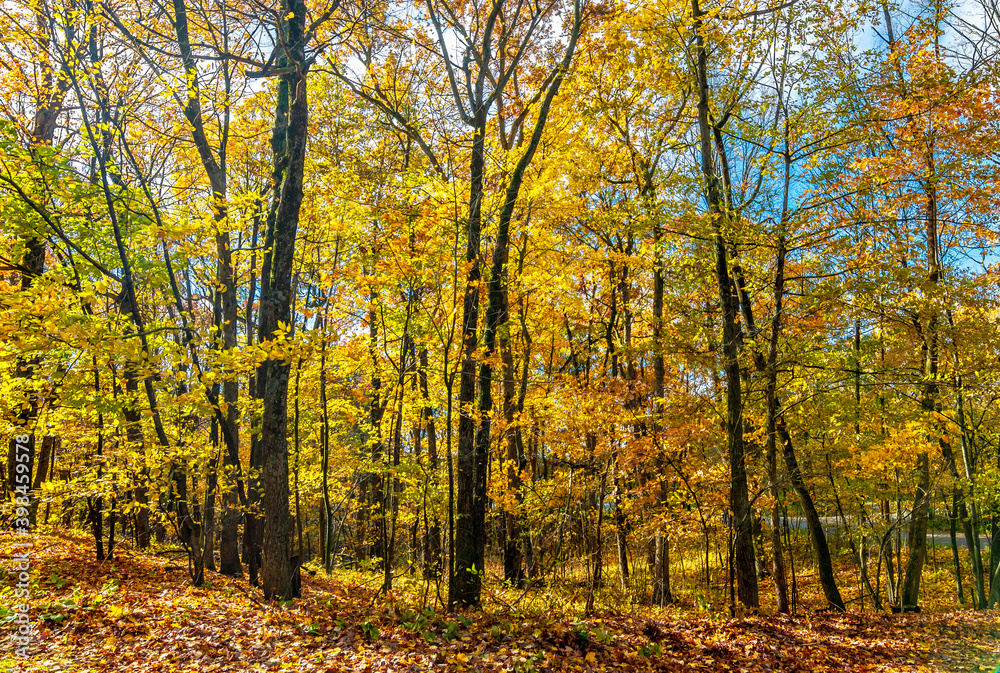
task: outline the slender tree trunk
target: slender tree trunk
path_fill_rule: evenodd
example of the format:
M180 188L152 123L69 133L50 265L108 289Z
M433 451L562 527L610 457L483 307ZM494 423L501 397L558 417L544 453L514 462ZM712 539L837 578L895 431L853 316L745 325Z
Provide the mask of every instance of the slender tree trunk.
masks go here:
M365 476L368 506L375 521L375 531L364 530L364 534L371 537L370 557L378 559L379 567L384 574L386 570L386 539L387 535L386 522L384 473L385 447L382 434L382 419L388 401L383 401L383 386L380 361L378 354L378 318L376 308L378 300L378 293L372 288L370 292L370 308L368 314L369 338L369 355L372 364L371 395L369 402L369 423L373 436L369 439L370 445L371 469ZM369 275L374 275L374 260Z
M917 609L920 583L927 550L926 540L930 490L930 475L928 454L922 452L918 457L918 484L913 506L911 510L911 519L908 530L908 554L901 594L902 609Z
M654 383L653 424L654 442L661 454L657 459L662 465L663 458L658 435L660 431L665 390L665 365L662 340L663 322L664 283L663 272L662 232L658 219L654 225L653 318L653 347ZM652 600L654 604L663 606L672 602L669 573L669 549L665 534L662 529L657 528L654 538L654 555ZM666 502L665 484L662 474L658 481L659 507L664 507ZM645 194L648 201L653 201L652 184L647 178ZM623 302L627 302L627 296L623 296Z
M507 489L515 495L515 510L504 512L506 539L504 549L504 574L505 580L516 586L521 586L524 580L522 530L519 519L519 509L523 499L521 491L521 467L523 452L520 418L515 417L517 412L516 393L516 375L509 337L502 336L500 346L504 373L502 386L503 396L503 409L505 424ZM506 305L501 312L507 314Z
M113 554L116 542L115 537L115 532L117 516L115 511L116 503L116 499L112 497L109 509L108 510L108 546L106 559L113 559L114 558Z
M597 521L591 553L592 574L590 588L585 607L585 614L590 615L593 611L596 591L603 586L603 530L604 506L608 468L607 466L601 476L598 494L598 508Z
M978 510L977 503L972 499L967 508L963 508L964 499L959 490L959 510L970 558L970 563L973 581L973 594L976 609L982 609L986 605L985 582L980 543ZM972 485L975 472L969 449L969 441L964 408L964 396L962 386L962 377L957 375L956 380L958 420L961 431L960 439L964 466L964 475L967 481Z
M579 3L575 4L573 27L566 52L541 103L531 138L512 172L499 218L488 291L488 301L483 340L484 358L479 367L477 418L465 412L461 413L459 424L458 471L458 510L461 514L456 532L456 559L455 598L461 605L478 605L480 601L481 578L485 557L485 522L491 429L490 416L493 410L491 357L495 351L498 331L506 325L507 311L506 265L509 247L509 230L525 172L539 145L550 107L571 62L580 30L581 15ZM482 218L483 178L487 108L483 103L482 76L480 78L473 122L473 140L467 261L470 265L464 306L463 329L464 352L460 390L460 406L471 408L476 387L474 353L477 345L478 297L481 274L478 263Z
M773 499L771 519L772 571L776 593L777 608L779 613L787 613L789 609L788 593L781 539L779 507L780 503L777 473L776 446L776 421L778 413L776 394L778 343L783 302L784 285L785 241L783 231L779 234L774 289L774 315L772 322L767 359L766 392L767 413L766 426L766 454L769 488Z
M206 478L207 483L201 523L202 533L201 552L204 568L216 571L214 558L215 544L216 508L215 504L217 496L219 460L214 454L209 463ZM213 444L214 448L219 446L217 430L216 431Z
M323 498L322 503L321 544L324 569L328 575L331 571L333 566L332 549L332 518L329 477L330 441L329 435L330 431L329 414L326 386L326 352L328 336L326 332L328 320L329 297L326 297L324 305L323 340L321 348L320 371L320 398L322 415L321 438L321 448L322 454L321 461Z
M421 414L422 424L426 431L427 445L428 469L432 477L437 475L439 464L436 427L432 408L430 401L427 370L429 365L428 360L428 353L426 347L420 346L419 355L418 381L423 403ZM436 512L431 516L427 517L425 505L425 517L431 519L427 528L426 538L423 548L423 574L426 579L435 579L440 576L442 568L441 524Z
M91 530L95 543L96 560L101 561L105 559L103 543L103 504L101 495L87 497L86 501L88 514L87 518L91 526ZM98 480L102 477L104 461L104 420L102 411L98 411L97 422L97 441L96 450ZM101 395L100 379L96 356L93 356L94 385L95 395L98 399ZM64 520L64 526L70 522ZM67 480L70 475L66 473Z
M961 566L957 542L957 528L956 521L958 517L958 502L960 491L955 487L952 494L952 505L949 514L949 530L950 542L956 585L956 590L959 603L964 605L964 596Z
M797 462L793 445L782 415L778 415L775 420L777 434L783 445L784 461L789 478L799 500L811 539L821 586L829 606L843 612L846 607L837 587L830 553L820 517Z
M262 416L251 418L253 424L248 462L249 471L247 487L247 508L244 516L243 561L248 567L248 580L251 585L257 586L264 521L261 506L260 470L262 466L261 426ZM258 344L264 336L264 314L270 310L270 304L263 301L269 294L274 238L274 218L276 206L269 208L265 226L264 247L260 279L261 287L257 318ZM275 158L283 155L286 123L281 114L287 114L287 96L284 109L279 100L272 140L272 145ZM254 399L262 403L264 395L268 363L261 364L251 378L250 387ZM280 188L283 172L280 162L276 160L272 177L274 185L271 204L277 204L280 199Z
M216 272L218 310L215 323L223 337L223 351L231 351L237 346L237 302L230 234L226 227L228 214L226 165L229 122L229 106L227 101L222 110L222 132L217 153L213 149L205 131L202 113L199 74L191 46L185 0L173 0L175 34L188 88L183 110L193 141L211 185L213 202L213 217L216 228L215 240L218 258ZM239 499L242 487L237 491L237 476L241 470L239 457L238 382L234 374L223 374L221 410L222 417L220 430L226 447L222 462L223 477L220 553L220 569L223 574L237 577L243 575L238 555ZM223 64L223 75L227 96L230 88L229 64ZM206 547L205 553L213 553L215 533L207 531L211 544ZM212 514L214 528L215 508L213 503ZM212 396L218 400L217 388ZM251 332L249 320L246 331ZM209 477L218 481L218 476Z
M789 145L789 121L785 115L783 164L784 170L781 217L779 225L773 292L774 308L765 368L766 428L766 457L769 487L773 501L771 514L772 573L775 586L778 613L789 613L789 602L780 528L780 503L776 455L778 404L776 392L777 378L778 345L782 318L785 280L784 273L786 253L786 233L788 222L788 204L791 176L791 155Z
M627 523L623 507L622 489L617 471L618 469L616 460L614 477L615 497L615 523L617 554L622 588L627 588L630 573L628 559L627 536Z
M295 437L294 441L295 451L294 476L294 494L296 511L295 514L295 525L297 536L296 554L304 561L303 528L303 516L301 504L299 472L301 447L299 433L300 406L298 396L299 371L297 371L296 380L296 389L294 431Z

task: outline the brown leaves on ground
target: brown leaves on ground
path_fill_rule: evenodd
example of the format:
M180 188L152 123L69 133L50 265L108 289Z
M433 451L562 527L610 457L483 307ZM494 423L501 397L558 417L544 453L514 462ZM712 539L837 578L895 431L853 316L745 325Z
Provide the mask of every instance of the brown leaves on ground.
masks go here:
M734 619L691 616L670 612L655 619L637 615L603 614L584 620L556 612L525 614L494 612L444 615L406 605L404 600L379 598L372 589L335 580L304 577L303 598L288 606L266 604L246 582L209 573L211 587L189 587L184 560L118 550L114 559L98 564L86 539L61 535L40 535L35 538L31 618L40 623L31 660L18 661L8 643L0 671L304 671L953 671L993 671L1000 658L1000 614L964 612L894 615L812 613L789 617L769 615ZM2 586L5 608L14 602L10 575ZM3 559L10 559L9 536L0 545Z

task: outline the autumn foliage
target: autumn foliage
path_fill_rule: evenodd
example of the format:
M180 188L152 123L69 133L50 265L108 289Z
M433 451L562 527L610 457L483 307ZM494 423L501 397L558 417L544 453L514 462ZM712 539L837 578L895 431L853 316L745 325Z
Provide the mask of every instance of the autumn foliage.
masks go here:
M770 6L741 2L468 1L81 2L12 0L0 14L5 43L0 82L0 433L10 451L3 468L4 521L24 522L37 553L32 610L43 626L32 655L68 670L149 667L125 657L159 642L156 667L410 670L440 664L460 670L749 668L755 670L957 670L990 657L949 648L995 634L994 618L977 613L1000 603L1000 299L996 290L1000 185L1000 57L995 6L802 0ZM225 640L235 623L251 642Z

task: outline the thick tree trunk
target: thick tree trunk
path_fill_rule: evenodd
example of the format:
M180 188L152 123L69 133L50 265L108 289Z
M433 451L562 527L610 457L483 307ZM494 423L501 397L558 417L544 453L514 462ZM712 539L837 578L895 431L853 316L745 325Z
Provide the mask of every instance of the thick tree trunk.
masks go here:
M918 607L920 579L926 557L926 536L930 494L930 477L929 456L922 452L918 458L919 480L909 527L909 552L901 596L903 609ZM937 416L939 410L938 372L939 358L938 312L931 303L926 328L921 327L919 319L914 320L915 326L922 339L922 353L924 357L923 375L924 379L921 403L922 413L932 426L938 427ZM936 175L932 136L926 157L927 173L924 185L926 226L925 235L927 263L927 292L930 302L936 301L940 271L937 211ZM939 441L946 461L954 462L950 447L939 434Z
M463 606L478 604L481 586L480 572L483 568L485 513L486 457L480 455L480 447L476 440L476 418L472 411L476 392L476 365L474 356L478 341L479 298L481 275L479 259L482 219L483 180L487 110L481 106L474 111L472 152L470 164L470 195L466 255L468 267L463 305L462 334L462 364L460 374L456 489L457 493L455 506L458 514L455 527L454 544L454 577L450 579L449 604L456 603Z
M31 487L32 491L37 492L41 489L42 484L48 476L51 462L54 454L57 438L52 435L45 435L42 439L40 450L37 459L37 466L34 471L34 477L31 483ZM37 511L39 503L37 498L32 498L29 507L29 526L35 527L37 519Z
M87 520L90 524L91 528L91 532L95 545L95 555L97 561L105 561L103 530L103 505L101 496L93 496L86 499L87 509Z
M653 596L652 601L654 605L665 606L673 602L670 580L669 565L669 537L659 528L653 538L653 559L652 563L653 571Z
M718 180L713 164L711 128L709 122L707 55L703 30L703 14L697 0L692 0L697 57L698 113L701 167L714 237L716 264L715 269L723 322L723 350L727 405L727 443L731 477L729 502L734 532L732 551L739 600L745 606L755 608L759 605L744 450L741 378L738 355L737 309L730 282L726 243L721 232L725 214L719 191Z
M990 609L995 608L1000 602L1000 533L995 518L991 526L992 532L990 543L990 548L989 561L991 570L988 602L986 606Z
M30 509L29 527L34 526L37 507L36 497L30 493L31 485L38 480L34 468L36 441L33 425L39 411L39 400L31 389L30 381L34 378L37 367L41 364L39 359L29 359L19 356L13 375L23 384L26 396L14 420L16 431L9 442L5 488L19 497L27 497ZM64 97L70 85L69 78L57 76L57 69L48 63L38 69L41 74L35 108L31 139L32 156L36 147L52 146ZM20 261L21 269L19 290L28 291L45 270L46 244L44 238L29 236L24 239L24 253ZM43 4L33 5L38 54L49 54L49 18ZM16 464L27 465L27 472L18 472ZM26 453L27 462L20 458ZM45 471L37 470L43 477Z
M911 518L908 530L908 554L901 594L901 603L903 610L918 608L919 590L923 568L926 558L926 541L930 491L930 475L928 454L922 452L918 458L918 484L913 506L911 510Z
M280 322L288 324L290 320L292 267L300 209L303 197L304 162L308 135L307 64L305 53L306 6L303 0L283 0L280 11L284 24L286 70L281 79L276 126L281 124L283 100L288 110L283 154L275 158L284 165L279 201L275 215L273 255L268 296L262 298L262 304L270 304L262 313L262 340L273 339ZM264 389L261 447L264 526L261 583L265 599L289 599L295 596L289 536L289 483L287 425L287 403L290 367L286 360L269 360L265 362L266 378Z
M459 424L458 526L456 532L456 559L455 598L461 605L476 605L480 602L481 578L485 556L485 521L491 426L490 416L493 409L491 356L495 353L498 331L506 324L507 312L506 266L510 241L509 230L525 172L538 147L551 105L572 59L580 30L581 14L578 2L575 6L574 22L566 52L541 103L530 141L512 171L499 218L490 279L483 342L485 353L479 368L477 419L462 411ZM481 75L473 121L473 141L467 261L470 265L464 306L463 333L464 354L460 390L460 406L471 405L476 386L473 356L477 343L476 327L478 323L478 287L481 275L478 263L482 219L481 212L487 107L483 102L483 80Z

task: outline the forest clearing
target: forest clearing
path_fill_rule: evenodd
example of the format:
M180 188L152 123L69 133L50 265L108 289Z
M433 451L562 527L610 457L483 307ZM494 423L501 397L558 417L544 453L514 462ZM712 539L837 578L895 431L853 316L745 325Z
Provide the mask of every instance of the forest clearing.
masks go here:
M0 412L0 634L7 670L483 670L1000 671L1000 4L984 0L3 0L0 12Z

